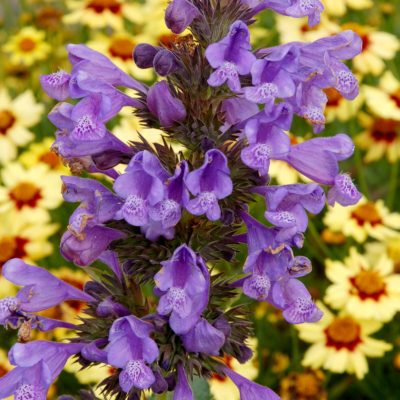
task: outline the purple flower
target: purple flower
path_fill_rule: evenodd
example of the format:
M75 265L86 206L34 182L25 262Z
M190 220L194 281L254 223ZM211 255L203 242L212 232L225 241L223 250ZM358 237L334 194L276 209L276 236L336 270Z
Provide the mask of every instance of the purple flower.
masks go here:
M161 315L170 315L169 322L171 328L176 334L180 335L188 333L195 325L198 321L208 302L210 281L209 277L209 273L201 257L197 255L185 244L177 248L170 259L161 263L163 267L154 277L156 288L156 294L160 296L157 312Z
M173 400L192 400L194 399L192 391L190 386L188 380L186 373L182 364L178 364L177 371L177 383L174 391Z
M270 389L266 387L260 385L247 379L230 369L225 367L223 371L233 382L237 387L240 393L240 400L279 400L280 398L277 394Z
M172 95L168 83L164 80L153 85L149 90L147 96L147 105L151 113L155 115L159 120L161 125L165 127L170 127L186 118L186 111L182 101Z
M46 75L41 75L40 80L43 89L49 97L53 98L59 101L63 101L69 97L69 83L71 78L70 74L62 70L57 71L57 72Z
M161 49L160 47L153 46L149 44L143 43L138 45L137 45L134 50L133 57L135 62L138 67L144 69L153 67L153 61L156 55Z
M235 92L239 92L241 87L239 75L245 75L249 74L252 66L256 58L251 51L250 36L247 25L241 21L236 21L231 26L228 35L218 42L210 45L206 50L206 57L211 66L216 70L210 76L208 80L208 84L215 87L220 86L226 82L231 90Z
M224 115L225 124L219 129L223 132L227 131L232 125L237 125L237 128L241 128L245 123L248 119L254 116L259 112L259 108L255 103L251 102L246 99L242 97L235 97L222 101L221 111L225 114Z
M354 205L360 200L362 196L355 186L352 180L348 174L341 174L336 176L334 180L334 184L328 193L328 201L329 205L333 206L336 202L344 206Z
M294 185L259 187L254 190L265 196L267 206L267 210L265 214L265 218L274 225L281 228L278 237L280 241L289 240L296 234L305 232L308 222L308 218L305 211L315 214L319 213L323 208L325 204L325 194L322 188L316 184L292 184Z
M61 372L67 360L73 355L79 353L83 345L82 344L58 343L43 341L35 341L24 344L18 343L13 346L9 353L10 363L16 367L1 378L0 379L0 398L5 398L14 395L15 400L35 399L36 400L46 400L48 389L53 382Z
M5 325L9 317L18 312L26 312L28 313L42 311L57 305L66 300L75 300L89 302L94 300L91 296L57 278L45 269L26 264L21 259L11 259L3 267L2 274L7 280L19 286L24 286L18 292L15 297L10 297L0 300L0 324Z
M154 362L159 357L159 351L157 345L154 340L150 338L153 328L151 324L132 315L117 319L113 324L109 333L109 344L106 346L107 358L109 364L122 369L119 378L119 383L122 390L127 393L134 387L140 389L148 389L155 381L155 377L148 365Z
M178 34L182 33L192 22L196 18L201 16L199 9L188 0L173 0L168 6L165 13L165 22L167 26L173 33Z
M173 73L177 72L180 68L180 64L176 56L170 51L166 49L160 49L155 56L153 61L153 65L155 70L158 75L162 76L166 76Z
M164 182L169 178L169 174L165 170L156 156L148 151L143 151L136 154L132 159L126 169L125 173L118 177L114 183L114 190L124 201L123 205L116 215L116 219L124 219L130 224L134 226L143 226L149 223L149 210L150 206L154 206L164 199Z
M188 202L186 207L189 212L194 215L201 215L206 214L207 218L212 221L218 220L221 216L221 210L218 201L225 198L231 194L233 189L233 185L231 179L226 156L220 150L213 149L206 152L204 162L202 166L188 174L185 181L188 189L196 197Z

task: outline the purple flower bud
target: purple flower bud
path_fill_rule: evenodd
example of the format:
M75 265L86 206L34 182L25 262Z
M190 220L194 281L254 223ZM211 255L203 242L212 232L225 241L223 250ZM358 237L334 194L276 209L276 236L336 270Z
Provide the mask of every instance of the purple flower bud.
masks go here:
M178 34L182 33L192 22L196 18L202 15L201 14L197 7L193 5L191 1L187 0L173 0L168 6L165 13L165 22L167 26L173 33Z
M47 75L42 75L39 79L43 89L49 97L53 98L59 101L63 101L69 97L69 82L71 78L70 74L62 70L58 70L60 71Z
M193 394L190 386L188 380L186 373L182 364L179 364L177 368L177 381L176 386L174 391L173 400L194 400Z
M153 62L154 58L161 48L159 47L153 46L149 44L144 43L136 46L134 50L133 57L135 62L138 67L144 69L153 67Z
M175 55L170 51L166 49L160 49L154 58L153 64L154 68L158 75L162 76L166 76L170 74L174 73L179 70L180 66L179 62Z
M153 113L159 120L161 125L167 127L171 127L174 123L178 123L186 118L186 111L182 102L177 98L172 96L167 81L162 81L155 84L149 89L147 97L147 105L151 113Z

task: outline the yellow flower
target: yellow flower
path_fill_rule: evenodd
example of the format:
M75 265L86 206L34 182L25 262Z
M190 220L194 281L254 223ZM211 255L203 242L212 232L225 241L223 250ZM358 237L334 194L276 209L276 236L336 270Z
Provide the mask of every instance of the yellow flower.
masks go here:
M46 59L51 49L50 45L45 42L45 33L34 28L34 27L29 26L23 28L15 35L11 37L3 47L3 51L9 54L9 61L13 64L21 64L25 66L32 66L35 62Z
M327 400L327 394L323 386L324 379L325 377L322 371L318 370L307 370L302 372L293 372L286 377L283 378L280 385L280 395L282 400Z
M304 341L312 344L310 348L306 351L302 363L303 366L315 369L322 367L335 373L344 373L355 374L358 379L362 379L368 371L367 357L382 357L384 353L392 349L392 345L381 340L371 338L370 335L381 329L382 325L380 322L371 320L370 321L357 319L349 314L343 313L337 316L333 315L322 303L318 301L318 306L324 313L323 318L316 323L307 323L295 326L299 333L299 337Z
M328 279L334 283L328 287L324 301L335 309L342 309L351 314L356 316L361 319L373 319L379 321L386 322L391 320L400 308L400 275L393 273L394 265L393 261L383 252L378 260L373 262L365 255L359 254L355 248L351 248L349 255L343 262L330 260L326 260L326 272Z
M361 94L351 101L344 98L335 88L324 89L325 94L327 95L328 101L326 105L325 113L326 119L328 123L333 122L337 120L343 121L347 121L351 118L355 116L362 105L364 100L362 94Z
M62 202L61 189L61 179L56 173L49 171L45 164L38 164L26 170L20 163L10 163L2 170L0 175L4 185L0 187L0 213L12 211L30 220L34 220L37 222L48 213L44 210L57 208Z
M276 14L276 27L280 36L281 43L285 43L295 41L309 42L317 40L327 36L330 36L341 31L340 27L336 24L328 20L328 18L322 14L320 24L312 28L309 27L307 18L293 18Z
M128 2L120 0L67 0L66 5L71 12L63 17L63 22L67 24L80 24L89 26L91 28L99 28L110 27L116 30L123 30L124 18L132 21L137 18L136 13L136 7Z
M368 109L378 116L387 119L392 119L400 121L400 83L389 70L383 74L383 75L379 82L379 87L364 86L363 91Z
M354 23L350 23L342 26L342 29L351 29L357 33L358 33L362 40L363 44L361 53L353 59L353 65L356 70L362 74L366 74L370 73L376 75L383 73L385 66L384 60L390 60L394 58L400 47L400 40L394 35L387 32L376 31L372 27L362 26Z
M367 163L380 160L385 156L389 162L394 163L400 159L400 120L377 118L365 113L359 113L359 122L365 129L364 131L355 137L355 142L359 147L359 148L367 151L364 159Z
M48 242L48 238L58 230L58 225L49 223L49 216L34 223L27 222L17 214L12 212L9 212L0 216L1 220L0 229L0 268L8 260L15 257L23 259L24 261L32 263L51 254L53 250L52 245Z
M374 4L372 0L322 0L325 10L329 15L336 16L341 16L345 15L348 7L355 10L362 10L370 8Z
M45 138L42 142L36 143L32 143L26 151L21 154L18 160L25 168L30 168L38 164L42 164L46 166L50 171L56 172L63 175L69 174L69 169L63 164L61 159L55 152L51 151L51 147L54 141L54 138Z
M38 123L44 110L44 106L36 102L31 91L25 91L12 100L5 88L0 88L0 164L8 162L14 159L17 155L17 147L24 146L32 140L34 136L28 129Z
M393 238L388 238L383 242L379 242L367 243L365 246L368 256L373 262L377 262L381 255L385 254L393 261L394 265L394 270L396 273L400 273L400 237L395 237Z
M211 393L216 400L239 400L239 392L235 385L229 378L218 375L214 375L209 381L210 389ZM247 362L241 365L235 358L226 355L222 361L233 370L248 379L252 380L256 378L258 374L258 369L256 365L257 355L256 351L257 347L257 340L254 338L249 341L248 345L253 351L253 357Z
M88 46L110 58L113 63L126 72L134 75L137 79L146 80L152 79L153 73L151 68L143 69L137 67L133 60L133 52L135 45L141 42L145 42L147 40L142 40L138 37L134 37L126 32L120 32L110 35L98 34L94 39L87 44Z
M333 207L329 207L324 219L325 224L332 232L341 232L348 237L352 237L358 242L364 242L368 236L380 240L384 240L391 237L400 237L400 232L395 230L400 229L400 214L396 213L391 213L385 206L382 199L375 202L368 201L366 198L362 198L359 203L353 206L344 207L338 204Z

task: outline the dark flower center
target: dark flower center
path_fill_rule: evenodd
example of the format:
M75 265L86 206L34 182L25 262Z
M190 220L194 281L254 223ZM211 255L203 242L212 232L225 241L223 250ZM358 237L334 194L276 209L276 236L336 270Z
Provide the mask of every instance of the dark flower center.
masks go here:
M60 157L59 159L58 155L51 151L50 151L43 153L38 160L48 165L51 169L55 169L59 167L61 164Z
M38 187L29 182L21 182L10 191L9 196L11 200L13 200L18 210L22 209L25 206L32 207L32 208L36 207L38 201L42 198L41 191Z
M398 90L390 95L390 98L395 102L397 107L400 108L400 89L398 89Z
M10 111L6 110L0 110L0 136L1 134L5 135L9 129L13 126L15 122L15 118L13 114Z
M357 221L358 225L362 226L368 222L371 226L382 224L382 220L374 204L369 202L366 203L359 206L352 212L351 217Z
M302 396L308 398L315 398L320 392L321 386L319 381L313 373L310 372L306 373L302 373L297 375L295 380L295 384L296 392L299 396Z
M370 133L373 139L379 142L393 143L399 135L400 129L400 123L399 121L383 119L377 119L374 123L371 129Z
M97 13L102 13L107 10L114 14L118 14L119 13L121 9L121 5L118 0L91 0L86 7L93 10Z
M351 283L357 290L359 296L362 300L370 298L378 301L381 295L385 294L385 283L380 275L375 271L366 271L361 271L358 275L350 279Z
M7 237L0 238L0 268L7 261L12 258L22 258L27 255L25 247L29 240L21 237L11 237L5 236Z
M344 348L346 348L352 351L361 343L360 333L361 329L359 324L351 317L336 317L325 330L326 340L327 340L326 345L329 347L333 347L337 350Z
M328 88L324 90L324 91L328 98L327 106L330 107L337 107L343 97L336 89L332 88Z
M23 38L19 43L19 47L21 51L26 52L30 52L35 49L36 45L36 42L33 40L29 38Z
M117 39L113 39L109 48L109 51L112 56L115 57L119 58L125 61L128 60L132 60L132 55L135 45L135 43L131 40L127 38L115 38Z

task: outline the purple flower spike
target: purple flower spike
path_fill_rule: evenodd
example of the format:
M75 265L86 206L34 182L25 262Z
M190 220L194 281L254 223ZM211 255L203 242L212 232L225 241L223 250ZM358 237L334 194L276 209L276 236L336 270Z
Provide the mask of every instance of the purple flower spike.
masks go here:
M44 91L45 91L48 96L59 101L63 101L69 97L69 82L71 78L70 74L62 70L57 71L59 72L52 73L48 75L42 75L40 78L40 82Z
M210 76L208 80L208 84L215 87L220 86L226 82L231 90L235 92L239 92L241 87L239 75L245 75L249 74L252 66L256 58L251 51L250 36L247 25L241 21L236 21L231 26L228 35L219 42L211 44L207 49L205 54L208 61L215 70Z
M173 0L168 6L165 13L165 21L166 25L173 33L178 34L182 33L193 21L196 18L200 17L201 14L197 7L188 0Z
M207 218L212 221L218 220L221 215L221 210L218 201L227 197L232 193L233 186L226 157L222 152L216 149L207 151L203 165L199 168L189 173L186 179L186 184L191 193L197 197L189 201L186 207L189 212L194 215L201 215L206 214Z
M119 377L119 382L123 391L127 393L134 387L140 389L147 389L155 382L155 378L154 374L147 364L153 363L159 357L159 351L157 345L154 340L150 338L153 328L151 324L132 315L115 320L109 332L109 343L106 348L108 363L118 368L123 369Z
M172 96L167 81L162 81L155 84L149 89L147 97L147 105L151 113L155 115L159 120L161 125L165 127L170 127L186 118L186 111L182 102L177 98Z
M148 151L143 151L136 154L127 167L126 172L116 179L114 183L114 190L125 201L122 207L116 214L116 219L124 219L130 224L134 226L143 226L149 223L149 207L155 205L164 199L164 182L170 177L164 169L156 156Z
M46 400L48 389L61 372L66 362L71 356L80 352L82 348L83 344L58 343L43 341L35 341L23 344L18 343L13 346L9 353L10 363L16 367L1 378L0 379L0 398L7 398L13 395L15 400L23 400L27 399L42 400Z
M341 174L335 177L335 178L333 187L329 190L328 195L328 201L329 205L333 206L336 202L344 206L348 206L356 204L362 197L361 193L357 189L352 180L348 174Z
M10 297L0 300L0 324L4 325L9 317L18 311L29 312L33 312L42 311L57 305L66 300L75 300L89 302L94 300L91 296L57 278L45 269L26 264L21 259L11 259L3 267L2 274L7 280L19 286L24 286L19 291L15 297Z
M245 378L232 370L228 368L224 368L223 371L233 382L239 390L240 394L240 400L279 400L280 398L277 394L270 389L266 387L260 385Z
M208 271L203 260L194 253L188 246L184 244L177 248L170 259L161 263L163 267L154 277L156 285L156 293L161 296L159 302L157 310L160 315L170 315L169 323L173 331L179 335L188 333L195 325L198 321L208 302L210 280Z
M174 391L173 400L194 400L193 393L189 384L188 379L186 373L182 364L179 364L177 368L177 383Z

